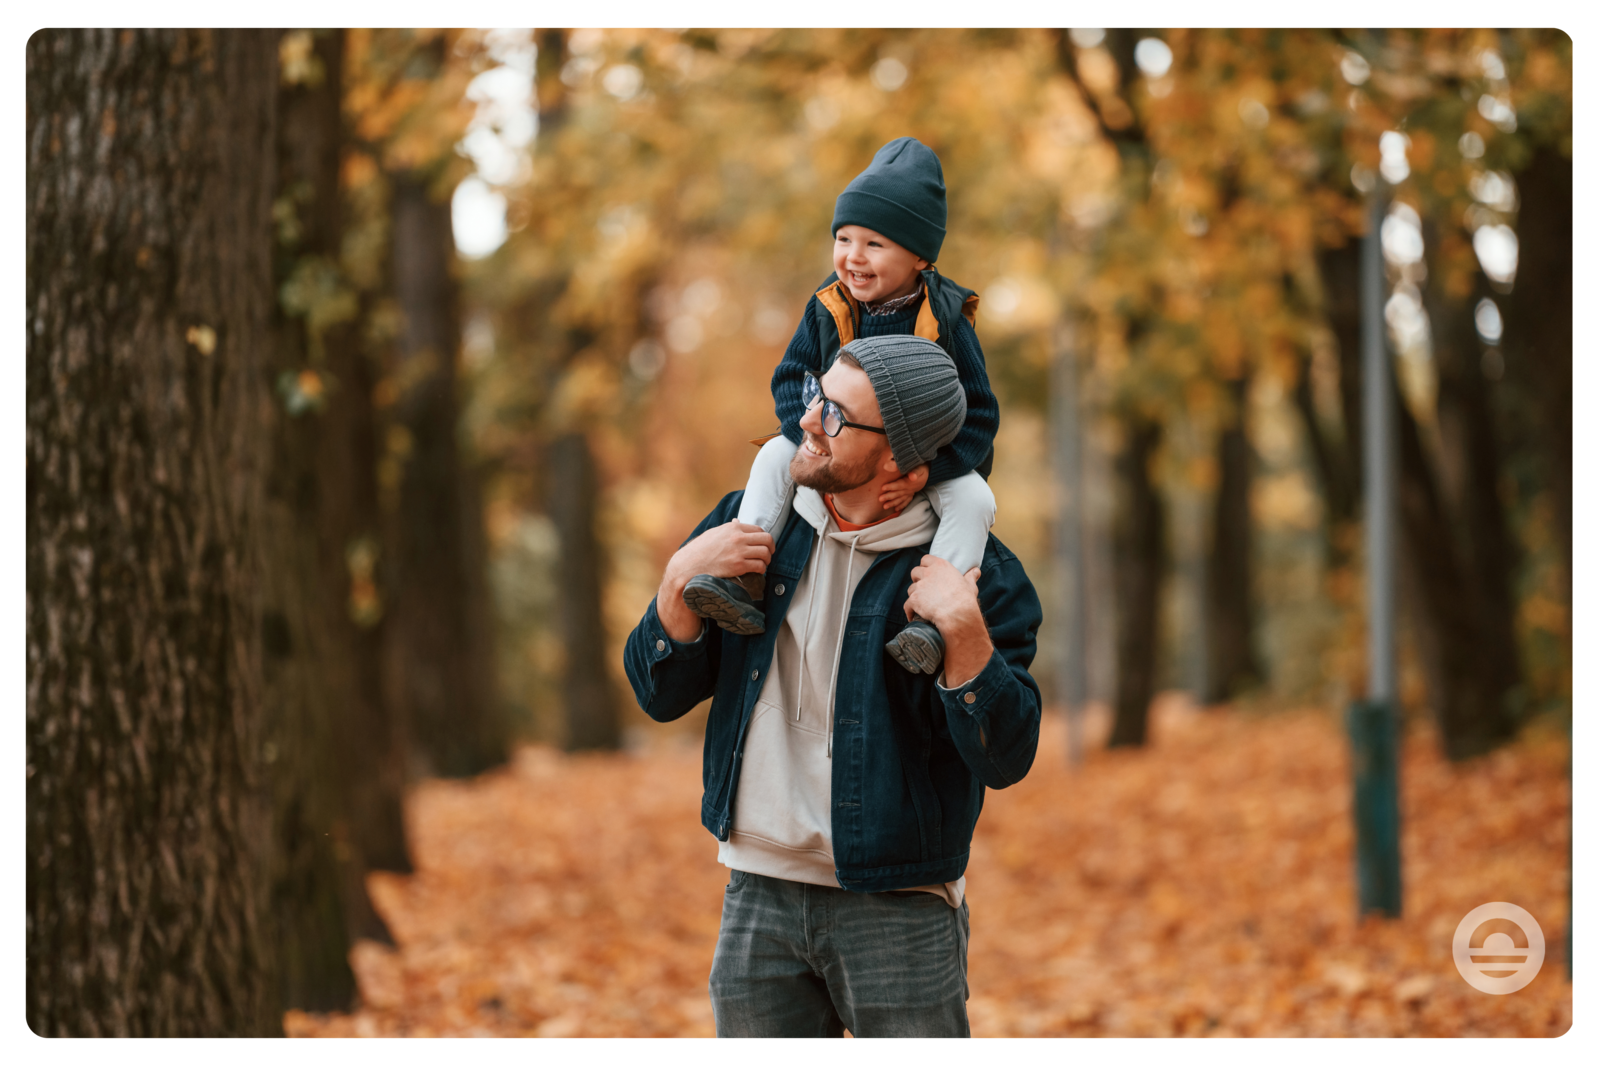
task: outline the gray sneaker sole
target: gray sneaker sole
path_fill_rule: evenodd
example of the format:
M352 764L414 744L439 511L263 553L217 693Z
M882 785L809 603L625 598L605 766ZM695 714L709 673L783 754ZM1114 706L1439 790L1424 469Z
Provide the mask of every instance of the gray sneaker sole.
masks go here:
M683 591L684 603L696 614L716 622L718 626L739 636L749 636L765 633L764 618L751 616L737 604L730 601L712 590L690 586Z
M904 630L886 645L886 649L898 664L908 671L932 675L937 673L942 662L943 650L930 642L920 634L912 630Z

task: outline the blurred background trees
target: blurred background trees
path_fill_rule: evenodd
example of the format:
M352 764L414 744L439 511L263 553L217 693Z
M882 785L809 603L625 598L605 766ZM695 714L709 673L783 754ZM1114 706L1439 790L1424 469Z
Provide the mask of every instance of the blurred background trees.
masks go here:
M1144 744L1153 694L1183 688L1203 702L1340 704L1363 689L1357 251L1368 196L1385 195L1386 317L1399 403L1404 704L1433 718L1452 759L1489 751L1537 714L1567 715L1570 697L1572 188L1571 42L1557 31L690 30L41 32L28 50L28 1019L39 1032L268 1032L282 1006L334 1007L351 996L347 944L388 935L366 896L367 871L410 869L401 805L407 782L490 769L520 740L616 749L640 726L620 678L620 642L654 592L662 563L717 497L744 484L754 438L774 428L768 381L807 297L827 274L833 198L885 140L913 134L940 153L951 201L942 271L982 294L978 326L1003 411L996 456L997 533L1020 554L1047 599L1039 669L1060 702L1070 669L1114 719L1111 744ZM1055 636L1076 588L1085 607L1080 639ZM1081 452L1081 477L1057 466L1069 439Z

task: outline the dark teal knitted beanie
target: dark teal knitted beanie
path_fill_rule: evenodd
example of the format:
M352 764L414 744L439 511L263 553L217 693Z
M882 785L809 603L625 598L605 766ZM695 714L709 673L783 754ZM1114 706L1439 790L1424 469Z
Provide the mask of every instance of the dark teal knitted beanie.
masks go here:
M876 154L871 164L848 185L837 199L831 234L844 225L859 225L880 233L932 263L936 261L945 235L946 195L941 165L935 153L913 137L901 137L887 143Z

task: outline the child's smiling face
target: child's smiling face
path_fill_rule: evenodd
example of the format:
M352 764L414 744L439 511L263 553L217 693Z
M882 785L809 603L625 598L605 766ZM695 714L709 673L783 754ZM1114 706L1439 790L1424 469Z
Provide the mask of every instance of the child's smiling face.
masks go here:
M882 235L864 227L852 224L840 227L835 236L833 263L836 273L857 300L867 303L876 303L910 293L917 287L920 271L928 267L929 262Z

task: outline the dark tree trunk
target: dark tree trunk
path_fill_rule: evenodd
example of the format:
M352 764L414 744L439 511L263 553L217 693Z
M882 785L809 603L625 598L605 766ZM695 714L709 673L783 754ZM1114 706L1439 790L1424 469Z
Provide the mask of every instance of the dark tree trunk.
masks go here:
M560 436L550 446L547 509L558 530L561 547L560 594L561 623L566 653L563 693L566 713L568 750L614 749L620 746L620 723L610 671L603 613L601 547L596 539L594 518L598 494L598 480L587 437L578 431Z
M277 33L250 31L42 31L27 46L27 404L26 1017L34 1032L53 1035L265 1035L280 1032L272 937L266 927L270 813L262 773L261 642L276 628L259 613L254 582L260 552L271 276Z
M1165 562L1165 517L1162 501L1150 475L1150 465L1161 435L1160 425L1131 415L1127 418L1127 440L1116 464L1118 498L1114 538L1114 559L1117 613L1117 693L1114 722L1108 746L1142 746L1146 738L1149 705L1154 695L1160 586Z
M1327 498L1332 508L1342 501L1348 500L1347 512L1340 517L1353 522L1361 507L1363 450L1361 400L1360 313L1360 240L1352 239L1339 247L1319 250L1317 258L1323 292L1324 312L1338 349L1340 411L1343 423L1343 452L1331 465L1342 468L1341 482L1348 494L1328 493Z
M484 577L470 572L483 561L473 545L481 536L482 515L469 510L457 433L457 358L460 334L456 282L450 271L454 255L449 202L434 199L422 174L401 174L392 181L392 272L395 297L404 315L395 374L403 384L395 418L410 440L391 537L395 560L390 666L413 746L428 771L446 776L469 776L504 762L507 743L494 699L493 678L484 649L472 646L489 628L477 614L487 609L486 598L478 594Z
M1493 680L1483 650L1485 644L1480 620L1484 614L1424 453L1417 423L1395 387L1399 457L1398 505L1400 521L1402 602L1410 614L1446 756L1456 761L1486 752L1507 739L1515 730L1501 698L1493 689Z
M1349 560L1349 530L1356 518L1357 490L1355 473L1351 466L1351 451L1346 442L1351 430L1345 419L1341 390L1340 423L1333 433L1325 424L1315 401L1311 353L1302 353L1293 399L1305 429L1308 449L1323 501L1323 522L1324 558L1329 569L1342 568Z
M282 90L283 133L280 137L284 197L295 205L297 237L282 248L285 281L303 279L301 291L314 289L311 279L328 279L330 291L322 299L347 301L347 309L330 316L323 307L296 307L297 320L288 330L286 371L310 370L323 385L322 405L291 422L301 473L313 478L312 511L304 516L304 528L316 536L317 566L311 577L323 594L327 633L320 655L338 730L335 739L350 834L368 868L407 873L412 869L403 828L404 756L398 725L384 698L382 670L383 603L378 595L382 519L377 485L377 428L371 397L376 378L361 340L355 299L338 268L344 231L339 175L344 135L342 112L344 30L317 31L314 50L323 77Z
M1516 176L1520 203L1518 214L1519 264L1513 292L1504 301L1506 358L1523 363L1533 383L1539 406L1544 462L1555 503L1555 514L1566 565L1569 604L1572 554L1572 490L1573 236L1573 182L1572 159L1546 145L1536 150L1529 165Z
M1418 425L1395 387L1400 548L1399 567L1401 603L1410 623L1446 754L1456 760L1490 749L1510 734L1510 725L1492 675L1485 668L1483 613L1478 592L1423 446ZM1359 242L1352 241L1340 248L1324 250L1318 256L1328 321L1340 348L1340 391L1346 430L1348 470L1361 471L1362 449L1359 284ZM1351 478L1359 492L1360 477Z
M1434 361L1438 380L1437 416L1442 450L1442 483L1465 570L1477 607L1480 645L1474 653L1490 699L1508 715L1521 677L1515 628L1517 606L1513 585L1517 558L1502 500L1500 452L1488 384L1481 369L1480 346L1473 321L1474 301L1453 299L1443 288L1442 271L1434 266L1424 296L1432 328ZM1425 244L1430 250L1438 247L1437 231L1429 225Z
M1241 378L1229 384L1236 416L1218 437L1219 482L1214 505L1214 518L1205 585L1205 622L1207 629L1207 691L1201 695L1207 704L1221 703L1261 680L1261 672L1252 642L1254 618L1252 591L1250 495L1253 459L1245 422L1249 378Z
M356 937L393 942L366 893L365 874L374 867L409 870L402 824L403 761L382 697L376 603L370 574L378 520L370 379L354 324L355 303L338 270L342 231L340 203L342 30L313 36L312 71L280 89L278 263L282 310L275 324L278 342L273 371L279 410L268 489L270 542L280 548L266 570L267 606L281 632L265 661L279 818L273 913L283 953L283 1005L308 1010L348 1009L356 991L346 952Z

